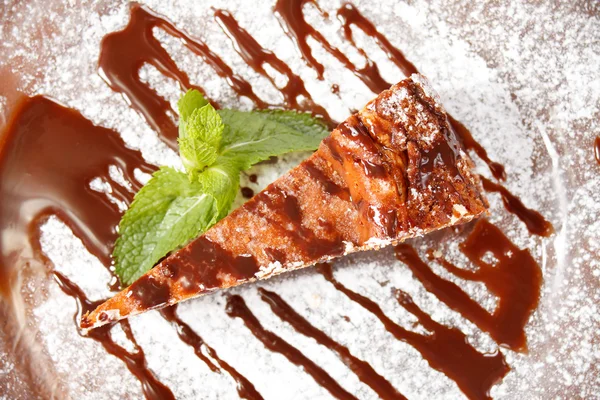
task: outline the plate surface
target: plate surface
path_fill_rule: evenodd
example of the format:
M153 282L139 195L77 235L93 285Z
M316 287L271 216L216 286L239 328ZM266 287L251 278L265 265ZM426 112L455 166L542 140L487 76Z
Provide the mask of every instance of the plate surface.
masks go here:
M529 353L520 353L497 345L496 341L429 291L389 249L347 257L334 264L334 275L342 284L376 302L394 323L425 336L428 332L395 300L392 288L402 289L437 323L462 330L468 343L482 353L501 352L511 369L501 382L491 388L491 396L500 399L597 398L600 388L600 165L594 158L594 141L600 134L600 11L597 2L481 2L459 1L357 2L353 4L432 82L448 111L469 128L493 160L506 166L507 179L502 184L553 224L555 233L547 238L531 234L523 222L504 208L499 194L490 192L491 220L519 248L529 250L543 272L540 303L525 327ZM362 399L375 399L378 395L346 366L332 350L299 333L275 315L256 291L259 286L276 292L308 321L370 365L407 398L465 398L455 381L430 366L413 346L392 336L378 318L335 288L313 269L309 269L184 303L178 309L179 316L223 359L249 380L265 399L329 399L332 394L280 354L269 351L240 321L225 314L226 295L239 294L264 326L298 349L349 392ZM43 94L77 110L93 123L119 131L130 148L139 149L150 164L179 166L177 157L123 97L109 88L96 69L102 37L123 28L129 20L130 4L123 2L10 2L0 5L2 35L0 53L0 107L4 124L20 93ZM60 290L46 265L30 260L24 262L12 298L2 302L0 341L0 399L28 399L38 392L40 397L103 399L143 397L141 386L122 361L108 354L99 343L79 336L74 324L75 301ZM274 14L272 1L238 1L146 2L148 8L170 20L176 27L203 41L253 87L258 97L271 104L283 104L280 90L244 62L213 15L216 9L226 9L265 48L271 50L303 80L311 97L340 121L375 95L360 79L313 40L307 40L317 61L325 66L323 80L303 59ZM173 326L154 311L131 319L131 329L146 358L148 369L180 399L238 399L235 381L227 373L215 373L179 338ZM110 274L59 219L51 218L42 228L41 246L54 268L78 284L92 300L109 296ZM180 68L213 99L227 107L250 108L253 104L238 95L203 61L162 30L155 28L154 34ZM360 68L366 58L342 36L337 1L319 2L325 17L309 2L304 9L307 21ZM447 260L466 269L474 268L457 247L473 231L470 225L410 241L424 260L428 249L439 251ZM405 77L371 38L357 30L354 38L389 83ZM483 283L461 280L433 261L426 261L438 275L453 282L490 312L498 301ZM295 154L252 169L259 176L256 185L243 176L243 184L257 191L307 155ZM142 79L173 104L181 93L178 84L146 64L141 71ZM119 325L113 329L113 339L128 350L135 349ZM481 175L491 176L484 162L472 153ZM268 67L276 86L285 84L285 77Z

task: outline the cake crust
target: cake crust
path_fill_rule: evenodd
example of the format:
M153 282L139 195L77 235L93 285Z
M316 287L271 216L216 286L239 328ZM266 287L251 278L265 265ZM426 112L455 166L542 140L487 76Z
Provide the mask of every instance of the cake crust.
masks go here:
M436 95L423 76L415 74L378 95L361 110L340 124L321 144L315 153L185 247L173 253L127 288L82 318L81 327L86 330L152 309L159 308L214 291L316 264L353 252L375 249L438 229L468 221L486 212L488 204L483 194L478 176L472 172L473 163L460 144Z

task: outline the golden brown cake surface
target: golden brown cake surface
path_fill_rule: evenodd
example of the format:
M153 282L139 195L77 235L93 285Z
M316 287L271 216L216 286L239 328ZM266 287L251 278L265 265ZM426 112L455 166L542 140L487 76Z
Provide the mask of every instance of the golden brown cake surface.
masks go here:
M82 328L92 328L151 309L166 306L213 291L315 264L353 252L377 248L445 227L468 221L486 211L488 204L482 193L478 176L471 171L472 162L459 143L436 96L423 76L415 74L384 91L361 110L339 125L322 143L315 153L185 247L173 253L127 288L82 318Z

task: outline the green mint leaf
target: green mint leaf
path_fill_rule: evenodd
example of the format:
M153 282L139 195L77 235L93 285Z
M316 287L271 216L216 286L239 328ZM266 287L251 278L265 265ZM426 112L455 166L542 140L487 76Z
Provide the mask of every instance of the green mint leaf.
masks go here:
M202 233L216 222L218 212L216 199L210 194L202 191L202 185L196 182L191 182L185 174L168 167L163 167L154 173L152 178L136 195L130 207L123 216L119 225L119 237L116 242L113 254L116 273L124 284L130 284L154 266L156 262L172 250L184 245L190 240Z
M186 121L193 112L195 110L209 104L202 93L194 89L190 89L179 99L178 104L179 115L180 121Z
M316 149L321 141L329 132L326 126L321 122L307 114L290 111L254 111L248 112L224 109L218 111L225 125L220 150L220 156L239 166L243 170L262 160L291 151L312 150Z
M262 111L246 112L231 110L216 111L197 90L189 90L178 103L180 117L179 130L180 155L188 174L163 166L139 192L120 222L119 233L113 254L117 274L124 284L130 284L150 269L169 252L183 245L204 232L227 215L239 189L240 181L240 172L258 162L291 151L314 150L329 131L324 124L308 115L291 111Z
M191 174L198 172L215 162L217 158L224 128L223 121L215 109L209 103L192 111L185 120L179 121L181 126L179 139L180 155L184 166L190 175Z
M198 181L202 187L203 192L211 194L217 200L218 216L217 221L223 218L227 215L239 189L240 183L240 170L238 166L225 158L219 157L214 164L204 170L198 177Z

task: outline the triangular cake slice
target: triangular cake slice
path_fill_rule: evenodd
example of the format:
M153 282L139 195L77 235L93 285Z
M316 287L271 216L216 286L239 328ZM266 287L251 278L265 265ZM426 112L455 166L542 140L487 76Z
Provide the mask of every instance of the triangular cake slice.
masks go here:
M89 329L152 309L159 308L225 288L305 267L353 252L375 249L435 230L468 221L486 211L488 204L482 193L478 176L472 172L472 162L461 146L437 97L422 76L414 75L383 92L358 112L339 125L321 144L315 153L185 247L173 253L127 288L82 318L81 328Z

